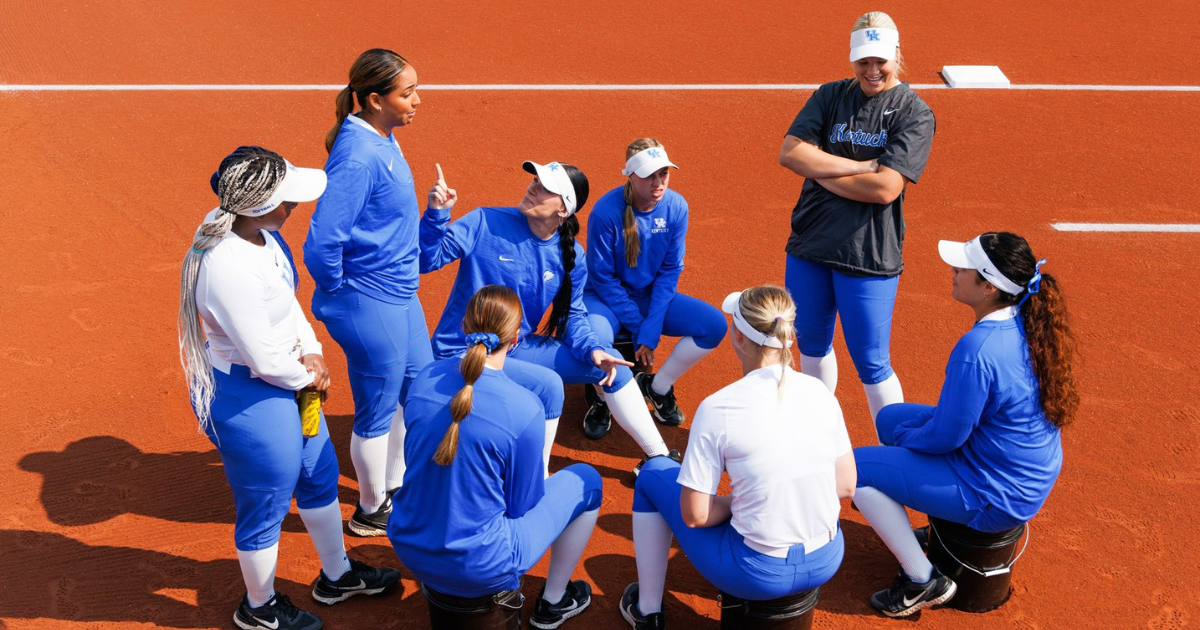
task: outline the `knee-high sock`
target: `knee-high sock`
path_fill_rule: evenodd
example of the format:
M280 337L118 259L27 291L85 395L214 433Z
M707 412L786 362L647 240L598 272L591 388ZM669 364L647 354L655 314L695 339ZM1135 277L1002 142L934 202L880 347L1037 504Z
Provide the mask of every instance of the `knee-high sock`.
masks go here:
M894 373L883 381L875 384L863 384L868 403L872 423L874 427L877 415L882 408L891 404L904 402L903 391L898 377Z
M930 579L932 565L924 554L914 534L904 506L873 487L861 487L856 490L854 502L869 523L900 563L908 577L918 582L926 582Z
M342 528L342 517L339 503L336 499L325 506L316 508L300 508L299 512L320 559L325 576L331 580L338 580L351 568L345 550Z
M250 551L237 550L238 561L247 590L247 596L251 607L259 607L267 603L274 594L274 582L278 553L278 541L269 547Z
M836 355L832 350L823 357L813 357L802 354L800 360L802 373L816 378L822 381L831 393L835 392L838 378Z
M682 337L655 376L652 382L652 390L661 395L665 395L671 388L676 380L710 353L713 349L702 348L696 345L692 337Z
M554 418L546 420L545 433L545 439L543 456L544 468L544 475L547 479L550 476L549 467L550 458L560 418ZM555 601L551 603L557 603L557 599Z
M566 587L591 537L598 515L599 509L580 513L563 531L551 546L551 554L543 598L553 604L558 603L564 596Z
M360 495L359 503L364 511L369 514L378 511L385 501L386 493L386 461L389 437L385 435L369 438L364 438L352 433L350 449L351 457L358 479Z
M403 482L403 477L406 470L406 464L404 456L404 445L406 430L404 419L404 407L399 405L388 434L388 447L386 473L386 489L390 491L400 487Z
M671 530L663 517L657 512L633 512L633 538L639 586L639 610L644 615L661 612L661 607L672 536Z
M635 381L631 379L626 385L616 392L604 392L604 398L616 422L629 433L646 454L651 456L668 454L668 450L646 406L644 398Z

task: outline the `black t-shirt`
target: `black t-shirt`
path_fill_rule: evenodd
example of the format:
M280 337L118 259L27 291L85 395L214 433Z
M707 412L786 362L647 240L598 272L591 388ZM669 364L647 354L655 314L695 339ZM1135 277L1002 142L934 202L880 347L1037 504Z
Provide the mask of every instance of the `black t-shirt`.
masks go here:
M815 145L831 154L859 161L876 160L915 183L925 168L935 130L935 115L906 82L870 98L864 95L855 78L824 84L808 99L786 134ZM901 250L904 235L903 192L890 204L872 204L847 199L825 189L812 179L805 179L800 197L792 213L792 232L785 250L790 254L856 276L896 276L903 270Z

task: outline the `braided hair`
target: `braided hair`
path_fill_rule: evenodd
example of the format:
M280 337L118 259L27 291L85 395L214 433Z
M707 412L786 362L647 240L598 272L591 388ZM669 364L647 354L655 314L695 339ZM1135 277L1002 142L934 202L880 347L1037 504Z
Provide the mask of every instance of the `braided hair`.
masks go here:
M221 161L217 174L217 193L220 199L220 208L214 218L201 224L194 235L193 242L182 263L178 325L178 339L181 362L189 388L191 401L202 430L208 426L214 391L211 362L205 347L205 340L195 298L196 285L204 253L217 245L229 234L239 212L265 203L284 179L287 164L281 156L264 148L253 146L241 146Z
M573 291L571 274L575 266L576 252L575 248L576 240L580 227L577 216L589 197L589 183L583 172L575 166L559 162L571 181L577 198L576 211L562 221L557 231L562 258L563 272L560 286L554 298L550 316L542 330L543 335L560 339L565 335Z

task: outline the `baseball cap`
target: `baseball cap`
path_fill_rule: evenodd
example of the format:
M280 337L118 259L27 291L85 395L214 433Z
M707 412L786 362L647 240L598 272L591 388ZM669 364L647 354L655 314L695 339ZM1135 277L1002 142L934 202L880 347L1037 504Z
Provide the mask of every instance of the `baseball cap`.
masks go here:
M306 202L315 200L323 194L327 184L327 175L322 169L302 168L296 167L284 159L286 167L284 179L278 186L267 201L255 207L239 211L238 215L251 216L260 216L273 210L285 202ZM220 171L215 171L210 179L210 186L215 194L218 190Z
M621 171L622 175L628 176L633 173L642 178L647 178L657 171L664 167L670 167L678 169L678 167L669 160L665 147L650 147L635 154L626 161L625 169Z
M731 293L723 300L722 307L723 312L732 315L735 326L747 337L755 343L761 346L776 348L785 348L776 337L770 336L754 328L742 315L740 307L740 299L743 291ZM789 341L787 347L791 347L791 341Z
M999 289L1011 295L1019 295L1024 289L1001 273L998 268L987 255L980 242L981 237L978 236L965 243L944 240L940 240L938 245L939 253L944 262L955 268L977 270L982 276Z
M896 50L899 45L899 33L895 29L872 27L870 28L856 30L851 33L851 42L850 61L854 62L867 57L875 57L890 60L896 59Z
M577 209L577 196L574 185L563 166L558 162L551 162L545 165L530 161L524 161L522 167L525 171L538 177L543 187L550 192L562 197L568 216L574 214Z

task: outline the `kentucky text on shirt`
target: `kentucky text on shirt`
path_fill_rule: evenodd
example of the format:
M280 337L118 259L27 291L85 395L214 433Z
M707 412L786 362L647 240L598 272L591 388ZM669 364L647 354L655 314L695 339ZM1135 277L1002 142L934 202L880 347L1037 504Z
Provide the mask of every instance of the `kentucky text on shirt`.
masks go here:
M848 124L838 124L833 127L832 133L829 138L830 143L849 142L856 145L879 147L887 145L887 131L885 130L873 135L867 132L861 130L851 131L847 131Z

